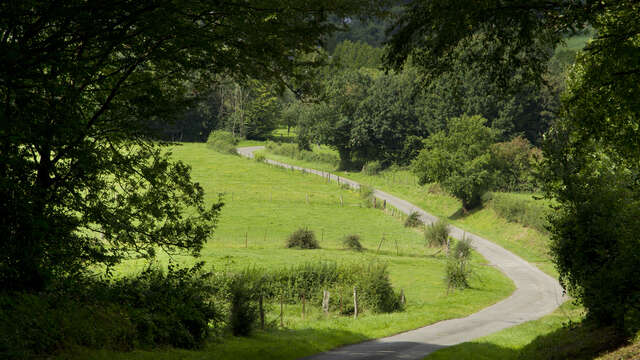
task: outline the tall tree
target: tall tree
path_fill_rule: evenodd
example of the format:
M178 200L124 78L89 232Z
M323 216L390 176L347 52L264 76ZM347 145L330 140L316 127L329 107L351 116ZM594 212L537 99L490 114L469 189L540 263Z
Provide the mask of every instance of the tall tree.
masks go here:
M0 288L42 289L54 277L77 274L91 264L112 265L134 252L151 257L157 247L168 251L187 250L196 254L213 230L222 202L205 206L203 189L189 178L189 166L171 160L167 153L147 136L150 120L175 114L194 99L194 92L211 84L217 74L274 81L284 86L287 76L303 76L296 68L313 63L298 61L298 54L317 51L319 42L339 27L326 21L330 14L342 17L374 13L385 4L368 0L348 1L321 0L312 2L289 0L228 1L178 0L63 1L7 0L0 3L0 213Z

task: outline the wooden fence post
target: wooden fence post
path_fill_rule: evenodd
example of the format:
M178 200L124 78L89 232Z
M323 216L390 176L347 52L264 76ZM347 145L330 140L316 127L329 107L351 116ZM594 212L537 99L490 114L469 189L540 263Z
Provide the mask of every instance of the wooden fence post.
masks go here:
M354 287L353 291L354 305L354 319L357 319L358 313L358 307L357 294L357 290L355 286Z
M305 317L305 296L306 295L302 294L302 317L303 321Z
M329 306L330 296L330 292L325 290L323 290L323 296L322 307L325 314L326 315L328 316L329 312Z

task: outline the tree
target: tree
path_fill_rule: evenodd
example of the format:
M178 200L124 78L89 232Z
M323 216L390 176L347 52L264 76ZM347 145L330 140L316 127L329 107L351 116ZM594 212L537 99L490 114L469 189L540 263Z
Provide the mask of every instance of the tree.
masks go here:
M462 201L463 210L467 211L480 204L482 194L488 190L493 180L493 171L489 149L498 135L496 131L486 126L486 119L479 116L464 116L457 118L448 119L447 129L434 134L425 140L425 147L413 162L412 167L413 172L419 177L419 183L438 182L454 196Z
M236 1L171 0L102 2L46 2L30 0L0 2L0 205L0 286L4 289L43 289L55 278L80 274L91 265L110 266L135 253L151 257L157 248L170 252L184 250L196 254L213 231L222 202L207 206L202 188L190 179L188 166L171 160L166 151L147 137L151 120L172 117L196 98L195 93L208 86L221 74L272 81L285 87L287 76L305 77L298 67L319 65L299 59L298 54L318 51L316 45L339 27L326 22L330 13L340 17L376 13L384 3L367 1L315 1L311 3L284 0Z
M427 134L419 125L415 110L415 101L417 89L415 79L415 73L407 69L399 74L381 74L373 82L367 92L367 96L359 103L356 111L353 115L354 119L354 125L351 131L350 141L354 155L360 162L380 161L386 164L406 164L410 162L412 153L411 149L405 149L409 137L423 137Z
M633 0L594 1L532 1L526 0L477 2L469 0L457 1L412 1L406 14L397 22L387 59L391 65L400 67L409 54L414 56L427 76L433 76L443 72L452 61L452 49L465 43L479 32L485 33L484 44L489 51L481 56L461 59L466 63L479 66L496 79L509 85L509 75L518 69L527 78L537 82L543 82L546 65L544 48L552 49L562 41L563 35L591 26L595 36L578 56L569 78L559 118L546 136L544 184L547 196L556 200L557 208L551 219L551 251L560 275L561 283L587 308L589 317L604 325L614 325L631 333L640 330L639 285L634 269L639 262L640 242L638 226L640 155L640 69L637 64L640 53L640 24L637 20L640 4Z

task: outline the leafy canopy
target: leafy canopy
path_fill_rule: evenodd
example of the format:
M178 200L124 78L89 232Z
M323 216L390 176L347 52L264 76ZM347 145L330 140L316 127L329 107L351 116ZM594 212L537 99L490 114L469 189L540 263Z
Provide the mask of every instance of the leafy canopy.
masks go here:
M0 1L0 204L0 287L5 288L42 289L54 278L80 274L91 264L113 265L133 254L152 257L157 247L170 252L184 250L196 254L213 231L222 202L206 205L202 188L190 179L188 166L172 160L159 144L148 139L149 124L168 119L197 99L202 88L210 85L219 74L272 81L282 87L291 80L305 78L301 66L316 66L317 62L304 60L299 54L316 52L321 41L339 27L326 21L330 13L339 17L378 13L385 2L323 0L311 2L288 0L229 1L171 0L100 2L82 0L59 2L28 0Z
M497 137L498 133L493 129L486 126L486 119L476 115L472 116L464 115L458 118L449 118L446 130L435 133L424 141L425 147L412 163L413 171L418 177L421 184L432 182L438 182L455 197L461 200L464 209L468 210L480 204L482 194L489 189L493 179L493 167L489 150Z

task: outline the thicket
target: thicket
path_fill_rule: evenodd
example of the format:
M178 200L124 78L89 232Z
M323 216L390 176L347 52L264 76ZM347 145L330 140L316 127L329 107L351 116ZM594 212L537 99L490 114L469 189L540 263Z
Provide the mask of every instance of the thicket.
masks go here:
M236 147L238 143L239 139L237 138L230 132L222 130L217 130L212 132L211 132L207 140L207 145L217 151L222 153L237 154Z

